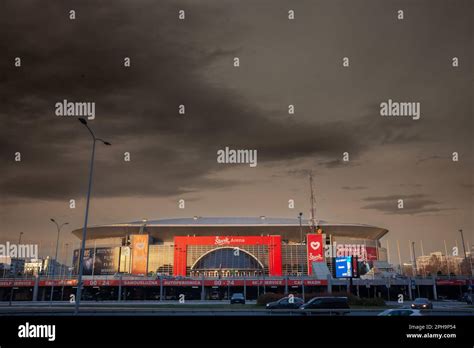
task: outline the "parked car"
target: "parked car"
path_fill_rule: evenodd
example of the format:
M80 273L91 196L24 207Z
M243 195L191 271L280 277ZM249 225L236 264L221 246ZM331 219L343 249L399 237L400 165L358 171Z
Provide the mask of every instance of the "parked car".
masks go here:
M295 297L284 297L277 301L268 303L266 306L267 309L298 309L304 302L301 298Z
M422 315L419 309L388 309L378 314L378 316L420 316Z
M319 309L340 310L335 312L337 313L344 314L348 313L350 308L348 302L348 297L315 297L300 307L301 310ZM326 313L323 311L318 311L318 313Z
M239 303L241 304L245 304L245 299L244 294L240 293L233 293L230 300L230 304L235 304Z
M412 304L411 303L411 308L414 309L433 309L433 305L431 301L430 301L426 298L416 298Z

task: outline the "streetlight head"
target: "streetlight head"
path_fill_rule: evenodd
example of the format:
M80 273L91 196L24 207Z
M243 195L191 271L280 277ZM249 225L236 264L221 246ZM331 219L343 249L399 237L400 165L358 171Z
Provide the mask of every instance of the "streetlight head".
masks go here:
M85 118L81 118L83 117L79 118L79 120L82 124L86 125L87 124L87 120L86 122Z
M112 146L110 145L112 144L106 141L103 142L103 143L108 146Z
M64 225L68 225L70 223L67 222L65 223L64 224Z
M56 221L52 218L50 218L50 221L54 222Z
M300 218L303 214L301 211L299 214Z

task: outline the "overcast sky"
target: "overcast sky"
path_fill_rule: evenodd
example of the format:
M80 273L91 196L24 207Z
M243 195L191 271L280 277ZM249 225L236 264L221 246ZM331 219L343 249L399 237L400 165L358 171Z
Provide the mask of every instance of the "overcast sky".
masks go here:
M79 243L69 232L82 226L92 139L76 117L56 117L54 105L62 100L96 102L96 118L88 122L98 136L112 142L112 147L97 146L90 225L169 217L214 216L251 216L296 217L300 210L309 217L308 170L314 173L318 219L334 222L371 224L391 230L381 244L390 244L390 261L398 262L395 243L400 240L403 260L408 258L408 240L416 240L418 255L422 239L425 254L460 242L459 229L463 229L466 243L473 244L473 136L472 1L235 1L113 1L113 8L108 2L88 1L5 1L0 16L0 194L0 239L17 241L20 232L24 232L23 241L41 243L42 253L51 253L56 231L49 218L71 223L62 235L61 245ZM228 146L235 149L257 149L258 166L217 164L215 152ZM421 118L380 116L380 103L388 100L421 103ZM131 57L131 68L123 67L124 57ZM185 104L186 115L178 115L179 104ZM342 57L349 57L350 67L342 67ZM288 199L295 199L296 209L288 209ZM295 105L295 115L288 115L288 104ZM397 20L397 10L404 10L404 20ZM452 152L459 152L459 162L452 162ZM76 209L69 209L69 199L76 199ZM178 209L178 199L185 199L185 209ZM295 10L295 20L288 20L289 9ZM185 21L177 18L180 9L185 10ZM76 10L76 20L69 19L69 10ZM397 208L397 199L404 199L404 209ZM14 67L15 57L21 57L21 67ZM130 152L131 162L124 162L124 152ZM342 162L343 152L349 152L349 162ZM452 67L453 57L459 58L459 67ZM21 152L21 162L15 162L15 152ZM240 59L240 67L233 66L235 56Z

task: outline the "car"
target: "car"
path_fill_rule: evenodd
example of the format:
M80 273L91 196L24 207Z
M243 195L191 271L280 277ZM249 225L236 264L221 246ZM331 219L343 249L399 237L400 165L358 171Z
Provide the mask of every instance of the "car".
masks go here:
M459 299L459 301L464 302L466 302L468 304L472 304L472 295L469 293L464 293Z
M426 298L416 298L412 304L411 303L411 308L414 309L433 309L433 305L431 301L430 301Z
M241 304L245 304L245 299L244 294L240 293L233 293L230 300L230 304L235 304L239 303Z
M341 311L335 311L336 314L344 314L348 313L350 308L348 302L348 297L315 297L306 303L299 307L301 310L322 309L327 309L332 310L336 309ZM318 313L326 313L323 311L318 311Z
M271 302L266 305L266 309L298 309L304 302L301 298L290 296L279 299L278 301Z
M213 291L210 296L210 299L213 300L220 300L220 295L218 291Z
M420 310L416 309L388 309L378 314L378 316L420 316L422 315Z

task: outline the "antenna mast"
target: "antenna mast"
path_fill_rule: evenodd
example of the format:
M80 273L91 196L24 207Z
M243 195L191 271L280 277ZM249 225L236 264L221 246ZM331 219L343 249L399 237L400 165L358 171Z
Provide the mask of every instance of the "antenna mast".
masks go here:
M311 232L314 233L315 229L315 200L313 186L313 180L312 173L310 170L309 176L310 186L311 198L310 196L311 209L310 224L311 228Z

